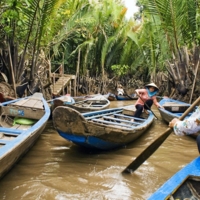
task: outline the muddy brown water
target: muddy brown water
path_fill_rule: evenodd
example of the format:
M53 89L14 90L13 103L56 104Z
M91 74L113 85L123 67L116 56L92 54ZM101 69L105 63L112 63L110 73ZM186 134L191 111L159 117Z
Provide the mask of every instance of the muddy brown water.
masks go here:
M157 109L153 107L153 112L157 115L159 119L155 121L148 131L136 141L124 147L110 151L92 151L81 148L76 145L61 138L53 128L51 121L49 123L37 142L30 150L12 169L5 177L0 180L0 199L12 200L16 199L21 200L85 200L140 200L146 199L168 179L176 172L192 160L198 156L198 151L196 145L196 141L192 138L185 136L181 137L177 136L172 133L153 155L146 161L132 174L121 174L121 172L154 140L169 127L161 119ZM115 101L111 103L111 107L118 107L133 104L135 101Z

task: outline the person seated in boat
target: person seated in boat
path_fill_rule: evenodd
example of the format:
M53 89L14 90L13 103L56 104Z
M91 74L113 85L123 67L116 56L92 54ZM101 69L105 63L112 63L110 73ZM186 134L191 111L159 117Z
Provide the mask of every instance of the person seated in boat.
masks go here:
M124 95L124 91L122 85L120 83L117 89L118 95Z
M158 94L159 89L156 85L155 83L149 83L151 84L147 84L144 89L136 89L135 91L138 97L139 97L135 104L136 111L135 112L134 117L140 118L141 115L143 111L147 114L148 114L148 111L146 110L149 110L153 104L158 108L163 108L158 102L156 96L157 92Z
M191 116L186 119L185 119L182 121L177 118L172 119L170 123L169 121L169 127L173 128L175 134L180 136L196 134L200 131L200 106L198 106L194 112L193 112ZM197 141L197 145L199 153L200 153L200 135L198 134L196 141Z

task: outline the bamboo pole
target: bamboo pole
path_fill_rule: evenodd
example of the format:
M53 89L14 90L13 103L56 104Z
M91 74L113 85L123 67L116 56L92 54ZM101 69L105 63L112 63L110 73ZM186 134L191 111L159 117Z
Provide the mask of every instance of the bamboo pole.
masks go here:
M78 59L76 69L76 77L74 77L78 79L77 80L76 85L78 83L79 86L79 77L80 63L80 59L81 49L79 49L78 52ZM78 92L78 87L76 92L77 94Z
M8 45L9 56L10 64L11 71L13 83L14 92L15 98L17 98L16 87L15 78L14 74L12 61L10 49L10 45Z
M199 58L197 64L195 71L195 76L193 84L191 93L189 102L191 105L192 99L192 98L195 86L196 82L197 74L198 74L199 62Z

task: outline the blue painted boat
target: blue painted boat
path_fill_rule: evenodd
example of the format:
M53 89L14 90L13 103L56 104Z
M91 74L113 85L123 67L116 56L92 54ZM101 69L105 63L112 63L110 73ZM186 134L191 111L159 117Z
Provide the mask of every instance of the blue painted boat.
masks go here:
M50 109L46 101L41 93L36 93L31 96L23 98L5 102L1 104L0 119L0 126L1 124L0 131L0 178L4 176L13 166L32 146L40 135L44 129L48 121L50 114Z
M129 100L137 100L138 98L136 94L131 94L133 95L116 95L116 99L120 101Z
M78 111L83 113L84 112L98 111L101 110L106 109L110 106L110 102L105 96L101 95L98 95L88 98L85 99L80 101L76 101L76 102L69 105L68 106Z
M191 106L191 104L169 98L163 98L160 102L159 100L159 104L163 106L165 109L160 108L158 109L163 120L164 120L168 125L170 121L175 118L179 118L185 111L186 110ZM191 137L196 139L197 135L199 135L199 133L195 133L197 134L188 135ZM188 114L185 118L186 120L192 114L195 109L193 111Z
M191 105L191 104L180 101L174 99L168 98L163 98L160 102L159 100L159 104L165 108L165 109L160 108L158 109L163 120L168 123L174 118L179 118ZM193 111L192 112L188 114L186 118L190 116L191 115Z
M200 198L200 157L198 157L195 159L175 174L168 180L153 194L147 199L150 200L158 200L156 199L163 200L191 200L199 200Z
M154 118L153 114L149 110L149 114L147 116L144 112L141 118L134 118L133 116L135 108L134 106L130 106L118 108L106 109L104 110L85 113L81 113L69 107L60 106L56 108L53 112L53 123L56 130L57 130L61 137L76 144L84 147L105 150L113 149L114 148L123 146L135 140L145 132L153 122Z
M99 95L94 95L86 96L82 98L78 97L79 98L68 96L62 96L51 101L51 107L52 113L54 109L59 106L67 106L75 109L79 111L80 112L85 112L96 111L108 108L110 104L110 101L104 95L98 94Z
M181 101L180 101L169 98L163 98L160 102L159 100L159 104L163 106L165 109L160 108L158 109L163 120L168 123L174 118L178 118L185 112L183 111L188 110L186 109L192 105ZM192 112L188 114L186 118L190 116L191 115L193 111Z

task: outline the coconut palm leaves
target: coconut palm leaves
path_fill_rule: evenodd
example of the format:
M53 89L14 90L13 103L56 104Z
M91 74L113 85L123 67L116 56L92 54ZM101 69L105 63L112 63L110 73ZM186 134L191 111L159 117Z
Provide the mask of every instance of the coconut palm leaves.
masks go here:
M194 43L199 44L198 34L198 28L197 21L198 11L197 2L194 0L158 0L149 1L145 0L140 0L144 5L144 14L146 18L145 21L150 21L153 25L155 29L160 30L160 35L157 30L156 33L157 37L162 34L163 39L165 42L161 43L161 39L158 44L162 49L164 43L167 51L165 51L170 57L164 60L168 60L168 71L172 76L174 81L174 85L178 88L179 92L184 95L187 91L188 87L188 83L190 82L188 75L187 77L188 65L188 52L184 50L186 46L190 48ZM162 57L165 53L161 52ZM152 49L151 52L155 52ZM151 61L152 59L156 57L152 57Z
M35 67L40 49L40 47L48 44L54 29L52 28L53 20L57 14L58 9L62 4L65 0L10 0L1 5L4 9L0 19L3 21L8 21L11 23L5 23L4 30L10 30L9 32L7 31L6 34L7 40L11 50L11 57L12 57L10 65L12 64L14 68L14 73L16 82L20 82L21 78L20 78L25 66L25 60L28 53L30 57L27 59L30 61L29 64L31 67L31 80L33 80L34 72L36 71ZM18 61L14 62L16 57L21 59ZM18 55L14 55L13 51L18 54L19 51L21 53ZM17 43L19 43L18 50L17 47Z
M27 3L28 3L28 7L22 8L22 14L24 14L26 20L27 28L28 32L27 33L26 42L24 46L24 49L21 61L19 67L23 69L24 57L26 53L27 47L30 42L33 46L32 50L31 73L31 80L33 80L34 74L37 69L36 68L36 64L39 53L40 47L42 45L44 46L48 41L48 36L50 36L53 30L51 25L53 24L52 19L56 16L56 12L59 7L63 2L63 0L28 0Z
M149 14L152 18L157 17L156 19L157 23L156 25L161 27L164 32L165 36L166 39L173 55L173 56L177 56L178 55L180 60L181 60L180 51L180 46L185 44L185 42L190 43L195 39L197 34L196 25L196 1L192 0L156 0L150 1L142 0L142 1L145 5L144 12L145 13Z
M80 68L77 68L83 75L90 71L92 75L101 75L102 79L106 73L112 72L112 66L122 67L124 73L124 66L129 72L138 72L138 67L142 66L142 71L155 74L166 65L165 61L174 62L178 74L181 74L180 69L181 64L176 64L174 61L182 63L189 63L189 56L183 56L183 49L188 49L194 44L199 45L199 16L198 18L199 9L195 0L140 0L142 11L141 23L137 23L132 19L128 21L125 17L126 10L119 0L102 0L97 3L96 1L74 0L4 0L0 5L1 6L0 17L4 17L7 22L3 24L6 31L7 42L10 46L11 59L7 59L10 66L13 65L15 78L19 81L26 62L31 70L31 80L33 80L37 67L38 57L41 49L52 58L54 59L52 63L64 63L65 67L65 72L75 73L78 60ZM169 74L172 74L171 68L168 67ZM179 76L175 76L183 79L184 75ZM182 83L181 81L177 78L177 82Z
M61 45L66 47L69 43L73 43L76 47L72 52L71 56L75 53L77 53L79 48L81 48L82 56L88 60L86 65L83 65L87 67L92 66L101 66L101 70L96 70L103 73L104 73L104 69L112 60L110 56L113 56L112 52L114 52L115 47L120 46L121 41L125 41L124 37L125 29L127 29L127 25L126 25L123 20L126 9L124 12L122 5L118 4L113 0L109 1L103 1L99 3L90 4L84 1L82 5L81 9L74 10L70 16L69 20L66 21L62 29L54 39L55 43L53 43L55 52L59 52L57 47L62 44L66 43L66 45ZM89 55L85 57L84 53L88 53ZM69 6L68 10L73 6ZM87 45L91 46L88 49ZM120 57L117 54L116 57ZM76 40L78 36L78 41ZM72 5L74 2L71 2ZM86 51L83 49L86 48Z

